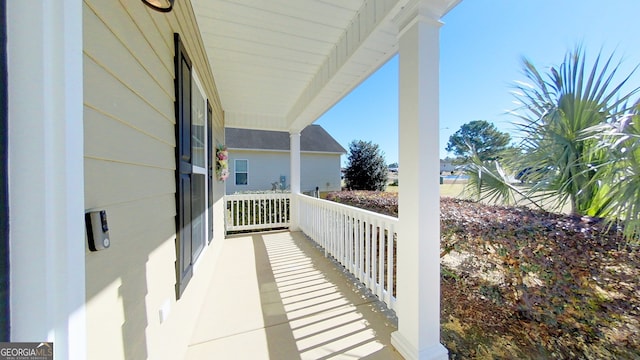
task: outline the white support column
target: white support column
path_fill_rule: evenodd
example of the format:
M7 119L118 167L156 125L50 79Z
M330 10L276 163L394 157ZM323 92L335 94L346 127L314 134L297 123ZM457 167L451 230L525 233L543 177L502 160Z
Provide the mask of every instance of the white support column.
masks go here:
M290 132L290 169L291 171L290 176L291 192L292 196L290 206L290 231L299 231L299 210L297 197L300 193L301 189L300 184L301 175L300 158L300 132Z
M54 358L59 359L86 359L85 276L84 184L83 155L83 111L82 0L57 0L53 1L7 1L9 122L9 161L11 274L10 285L11 340L19 342L54 342Z
M406 10L401 19L396 19L400 27L399 45L399 161L402 170L399 174L402 188L399 194L399 218L397 268L397 311L399 322L398 331L392 334L392 343L406 359L447 359L448 351L440 342L440 281L439 164L439 28L442 24L429 13L423 1L413 2L413 7Z

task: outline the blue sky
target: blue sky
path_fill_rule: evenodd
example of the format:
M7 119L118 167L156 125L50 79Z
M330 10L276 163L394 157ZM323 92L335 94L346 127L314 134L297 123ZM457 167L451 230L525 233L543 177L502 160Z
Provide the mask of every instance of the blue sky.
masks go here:
M516 80L526 80L521 71L521 57L527 57L540 69L561 63L566 52L581 44L588 54L594 56L602 49L607 56L615 51L615 58L622 61L620 74L628 74L640 61L640 30L637 26L640 12L640 0L464 0L444 17L440 35L441 56L440 71L440 158L448 155L444 149L449 137L466 122L482 119L492 122L503 131L513 132L511 121L516 119L506 111L516 109L511 91ZM398 64L396 56L315 122L321 125L347 149L352 140L372 141L380 146L388 163L398 162L398 82L397 78ZM640 86L640 71L633 76L631 84Z

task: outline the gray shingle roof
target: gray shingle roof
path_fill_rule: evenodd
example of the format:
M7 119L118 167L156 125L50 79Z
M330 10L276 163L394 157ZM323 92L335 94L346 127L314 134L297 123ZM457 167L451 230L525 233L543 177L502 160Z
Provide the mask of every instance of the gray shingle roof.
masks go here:
M290 148L290 137L288 132L246 129L232 128L225 128L225 140L227 148L233 149L272 150L284 150L288 151ZM309 125L302 132L300 141L301 151L306 151L336 153L346 153L345 149L330 135L319 125Z

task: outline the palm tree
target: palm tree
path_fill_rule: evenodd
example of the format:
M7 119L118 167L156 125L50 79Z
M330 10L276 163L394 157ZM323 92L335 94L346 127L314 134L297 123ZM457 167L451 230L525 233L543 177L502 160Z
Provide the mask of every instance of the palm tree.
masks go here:
M554 202L559 209L568 203L574 215L606 216L610 218L623 214L625 218L637 220L640 200L640 183L637 177L629 183L629 170L621 169L620 157L625 157L624 165L630 163L628 149L634 135L613 135L605 131L620 124L621 119L629 119L635 108L627 105L640 88L636 88L624 93L623 88L635 70L614 85L619 64L613 64L613 54L603 61L597 56L592 67L587 69L585 54L580 47L566 55L562 64L542 74L529 60L523 59L524 72L530 83L519 82L514 93L522 106L516 115L520 121L515 124L523 136L518 157L504 158L510 168L520 169L529 187L521 189L510 184L499 164L472 162L468 172L471 178L468 189L475 192L480 199L500 197L504 200L514 200L514 191L540 206ZM635 122L627 120L627 123L637 124L637 105L635 111ZM624 197L633 203L619 201ZM482 178L491 180L486 183Z
M624 223L624 233L627 238L640 238L640 103L636 103L632 112L607 123L604 123L589 129L585 133L585 138L598 140L597 150L605 150L608 157L606 162L597 169L596 179L601 185L597 197L597 202L601 205L596 215Z

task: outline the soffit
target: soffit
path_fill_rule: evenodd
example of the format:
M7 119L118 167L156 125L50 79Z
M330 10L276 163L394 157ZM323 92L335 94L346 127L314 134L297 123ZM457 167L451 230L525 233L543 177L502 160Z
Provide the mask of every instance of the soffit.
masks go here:
M392 20L410 0L192 0L193 6L224 111L226 127L287 131L299 131L314 121L397 52L397 27Z

